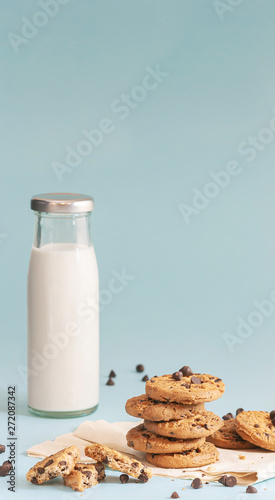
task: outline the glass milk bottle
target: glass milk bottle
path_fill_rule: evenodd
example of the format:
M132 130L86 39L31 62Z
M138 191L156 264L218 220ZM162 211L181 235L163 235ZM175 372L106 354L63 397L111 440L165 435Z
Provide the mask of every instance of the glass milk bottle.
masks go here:
M93 412L98 405L99 391L99 287L97 262L91 238L90 225L91 213L94 207L93 197L68 193L54 193L34 196L31 200L31 207L35 216L35 230L28 275L28 403L30 411L41 416L63 418L83 415Z

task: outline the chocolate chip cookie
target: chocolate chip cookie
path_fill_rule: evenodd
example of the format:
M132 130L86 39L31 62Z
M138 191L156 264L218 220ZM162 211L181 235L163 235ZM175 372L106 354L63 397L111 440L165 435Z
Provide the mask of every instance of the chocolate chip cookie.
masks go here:
M244 411L236 417L236 430L239 435L244 439L252 443L257 446L271 451L275 451L275 426L273 422L269 413L262 411Z
M235 418L225 421L220 429L208 437L207 436L207 441L212 443L216 446L221 448L230 449L251 449L255 448L255 445L245 440L236 432L235 425Z
M173 402L167 403L150 399L146 394L129 399L126 403L125 408L127 413L135 417L153 421L166 421L180 419L186 416L191 416L203 412L205 408L203 403L195 404L184 404Z
M209 436L223 426L223 422L218 416L211 412L206 410L202 413L191 417L186 417L182 419L165 422L154 422L146 420L144 422L145 428L150 431L161 436L177 438L178 439L191 439Z
M75 465L80 458L80 454L79 449L75 446L71 446L47 457L38 463L30 469L26 475L27 480L35 484L41 484L44 482L59 476L63 477L67 475L74 469Z
M103 463L99 462L93 464L84 464L80 463L76 464L74 468L64 479L64 484L69 487L76 491L81 492L85 489L93 486L97 484L105 478L105 467Z
M184 451L196 448L204 444L206 438L189 439L183 440L179 440L168 437L159 436L147 430L143 424L141 424L129 430L126 436L128 446L136 450L145 452L156 453L180 453Z
M147 453L146 457L148 461L155 466L165 468L186 468L199 467L207 465L214 463L218 460L218 451L215 446L211 443L206 443L196 449L180 453L162 454L155 454Z
M131 459L127 456L117 451L104 446L97 443L92 443L85 448L85 454L95 460L103 463L112 469L120 471L133 477L137 479L142 482L147 482L152 476L151 470L143 466L139 461Z
M165 375L158 377L154 377L146 382L146 394L151 398L158 401L175 402L186 404L195 404L207 402L215 400L222 396L224 389L224 384L221 379L207 374L195 374L188 376L183 376L178 380L173 377L173 375Z

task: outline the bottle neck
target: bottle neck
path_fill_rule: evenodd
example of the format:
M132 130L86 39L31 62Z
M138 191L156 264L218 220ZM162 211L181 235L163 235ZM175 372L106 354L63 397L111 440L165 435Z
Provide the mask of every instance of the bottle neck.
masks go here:
M92 246L90 224L91 212L76 214L58 214L39 212L34 212L35 216L35 225L33 246L38 248L47 244L60 243L65 244L63 243L76 244L86 246Z

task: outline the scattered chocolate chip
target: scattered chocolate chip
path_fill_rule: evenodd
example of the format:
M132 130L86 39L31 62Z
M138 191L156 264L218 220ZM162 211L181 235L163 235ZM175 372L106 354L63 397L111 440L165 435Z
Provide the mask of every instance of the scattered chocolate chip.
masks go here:
M144 366L142 364L138 364L136 367L136 371L140 373L144 371Z
M225 486L225 481L228 476L227 475L223 475L218 481L219 483Z
M31 479L31 483L36 484L38 484L38 482L36 477L34 477Z
M192 376L191 379L191 383L193 384L197 384L197 385L202 383L201 379L195 376Z
M215 382L221 382L223 380L219 378L217 378L216 377Z
M184 377L188 377L194 374L193 373L193 372L189 366L184 366L179 370L183 375Z
M237 480L235 476L227 476L225 479L225 486L229 487L233 487L237 484Z
M258 492L256 488L251 485L249 485L246 490L246 493L256 493Z
M4 445L0 445L0 453L6 452L5 451L5 446Z
M116 377L116 372L115 374L114 370L111 370L109 376L109 378L113 378Z
M236 416L237 416L245 410L242 408L240 408L236 410Z
M89 479L92 475L92 471L88 470L84 470L86 471L83 471L84 475Z
M195 489L199 489L203 487L203 484L200 478L196 478L192 481L191 486Z
M53 460L49 460L44 466L44 468L45 468L51 465L51 463L52 465L54 461Z
M273 410L270 412L270 416L271 420L275 417L275 410Z
M177 492L174 492L172 493L170 498L179 498L179 496Z
M148 382L149 378L146 374L142 379L142 381L146 382L147 380Z
M274 427L275 425L275 416L272 420L272 423Z
M259 428L259 424L254 424L255 429L256 428Z
M43 474L45 471L46 470L42 467L41 467L37 468L38 475L39 474Z
M59 464L61 466L65 466L67 464L66 461L60 461Z
M267 438L268 440L270 436L270 434L269 434L265 432L264 433L264 434Z
M133 441L129 441L127 444L129 445L127 446L134 448L134 442Z
M111 386L115 385L115 384L112 378L109 378L106 384L106 385Z
M208 424L204 424L204 427L206 430L210 430L210 426L209 428Z
M121 474L119 477L120 481L122 484L126 484L128 482L129 478L130 477L126 474Z
M205 484L209 484L209 482L205 482Z
M226 421L229 420L233 419L234 417L232 413L228 413L221 418Z
M106 464L107 466L109 463L109 459L106 455L106 458L105 456L103 460L102 458L102 463Z
M182 372L180 371L176 372L175 371L172 375L172 378L177 381L181 380L183 376Z

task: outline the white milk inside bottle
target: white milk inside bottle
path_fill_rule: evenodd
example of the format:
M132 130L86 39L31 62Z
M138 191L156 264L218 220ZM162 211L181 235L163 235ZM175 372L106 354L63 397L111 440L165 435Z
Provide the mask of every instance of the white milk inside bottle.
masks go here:
M64 417L83 415L93 411L97 408L99 393L99 306L98 302L99 290L97 261L90 236L90 216L93 205L92 198L80 195L47 194L32 197L32 207L36 213L35 236L30 260L28 280L28 403L31 411L43 416Z

